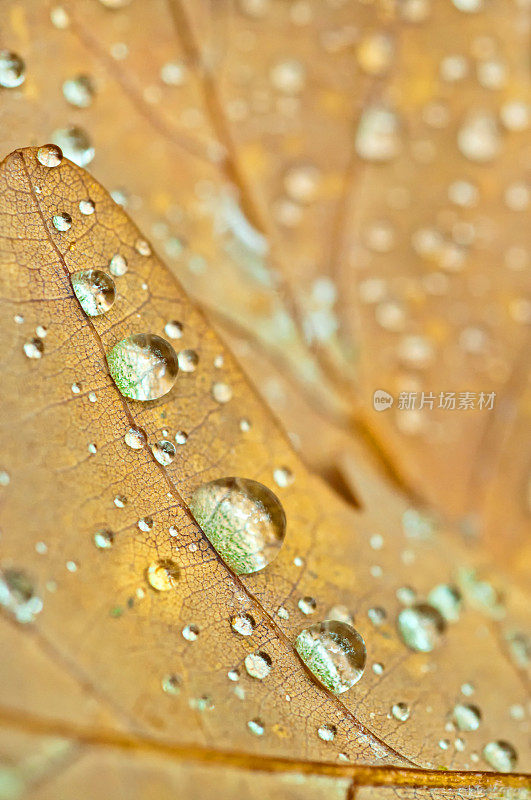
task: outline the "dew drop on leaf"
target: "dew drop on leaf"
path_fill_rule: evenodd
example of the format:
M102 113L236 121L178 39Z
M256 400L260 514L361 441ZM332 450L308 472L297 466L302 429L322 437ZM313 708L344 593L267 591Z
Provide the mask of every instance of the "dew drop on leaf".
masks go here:
M407 704L402 702L398 702L393 705L391 709L392 716L397 720L403 722L408 721L410 714L410 710Z
M60 165L63 158L63 154L61 150L57 145L51 144L47 144L40 147L37 152L37 161L43 166L50 168L56 167Z
M178 431L175 435L175 440L178 445L185 445L188 438L188 434L186 432L182 431Z
M395 113L388 108L377 106L367 108L363 111L356 136L356 150L359 156L367 161L380 162L390 161L397 156L400 150L400 144L398 120Z
M245 614L236 614L230 617L230 622L232 630L243 636L251 636L255 627L255 622L252 616L249 614L243 613Z
M79 207L80 213L86 216L89 216L93 214L95 210L95 205L93 201L89 199L79 201Z
M194 624L187 624L182 630L182 636L188 641L192 642L196 640L199 635L199 628Z
M94 93L94 86L92 81L88 75L79 75L74 78L66 80L63 84L63 94L68 103L79 108L86 108L91 105Z
M487 743L483 750L483 756L486 762L496 770L500 772L511 772L516 765L517 759L517 754L515 748L508 742L501 740L497 740Z
M317 606L315 598L309 596L305 596L300 598L298 602L298 607L301 612L307 615L315 613Z
M460 731L470 731L477 730L481 721L481 714L480 710L477 706L459 703L455 705L453 712L453 719Z
M72 224L72 219L70 215L66 212L61 212L53 216L52 221L54 227L60 232L64 232L70 229Z
M107 529L102 529L97 531L94 535L94 543L98 549L110 549L114 542L114 533Z
M149 584L152 588L159 592L169 591L177 585L179 577L179 569L176 563L169 559L155 561L150 564L146 572L146 577Z
M286 518L280 502L270 490L256 481L242 478L229 477L212 481L202 485L195 490L190 501L190 508L196 520L211 543L230 568L239 574L248 574L263 569L277 555L284 540L286 525Z
M262 680L268 676L271 670L272 663L270 657L265 653L260 651L260 652L248 654L244 660L244 664L247 672L250 676L259 680Z
M199 357L196 351L192 349L183 349L178 354L178 360L179 368L184 372L194 372L199 362Z
M173 674L170 674L165 676L162 680L162 688L165 693L172 695L176 695L180 693L180 686L181 682L177 675Z
M262 720L255 718L256 719L249 720L247 724L250 731L255 735L260 736L264 734L265 730L265 726Z
M152 451L155 458L162 466L167 466L173 462L176 454L176 449L172 442L165 440L160 440L152 446Z
M142 428L133 427L128 429L125 435L124 439L127 446L133 449L140 449L145 446L147 439L146 433Z
M299 634L295 643L295 647L299 655L308 668L322 684L336 694L340 694L351 688L362 676L365 667L367 654L365 643L361 635L350 625L334 620L328 620L303 630Z
M319 727L317 731L318 735L320 739L326 742L332 742L336 735L337 731L335 725L326 724Z
M15 88L21 85L25 79L25 64L21 57L15 53L7 50L0 50L0 86L6 88Z
M440 642L446 627L445 620L437 609L426 603L418 603L401 611L398 616L397 624L400 635L405 644L412 650L424 652L431 652Z
M178 370L177 356L171 345L164 339L154 334L146 333L142 333L133 335L117 343L107 356L110 373L117 387L124 396L138 401L148 401L157 399L168 393L173 387L177 378Z
M288 467L279 467L274 470L273 475L275 482L279 487L284 488L288 487L293 483L294 479L293 473L291 471Z
M220 404L224 404L228 402L232 399L232 391L231 387L227 384L223 382L215 382L212 387L212 395L215 400Z
M37 614L42 610L43 604L41 599L36 595L34 586L31 580L26 573L20 570L9 568L0 573L0 605L12 614L19 623L28 623L32 622Z
M23 347L24 352L27 358L32 359L40 359L44 352L44 344L41 339L37 338L33 338L26 342Z
M183 327L181 323L177 321L173 320L168 322L167 322L164 328L165 334L170 338L174 339L181 338L183 331Z
M71 279L73 290L83 310L87 315L92 317L102 315L111 309L115 301L116 294L114 281L111 277L101 270L97 269L88 269L84 270L80 270L71 274Z
M95 150L87 133L82 129L75 126L56 130L52 136L53 142L61 148L64 156L79 166L84 167L88 165L93 159L95 154Z
M113 255L109 262L109 270L114 277L120 277L127 273L128 267L126 259L122 255L117 253L118 254Z
M438 610L445 620L453 623L459 619L462 603L462 599L461 594L455 586L448 584L440 584L430 591L427 598L428 603Z

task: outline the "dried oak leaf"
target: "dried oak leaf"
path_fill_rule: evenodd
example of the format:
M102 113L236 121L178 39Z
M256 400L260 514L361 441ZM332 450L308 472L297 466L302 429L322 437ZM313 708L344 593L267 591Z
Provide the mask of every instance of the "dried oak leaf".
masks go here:
M439 531L371 468L357 461L346 465L361 502L355 511L305 469L225 348L121 208L89 174L64 158L58 166L42 166L35 147L13 152L0 166L0 260L2 353L2 633L11 657L0 664L2 746L18 765L5 775L14 796L51 797L61 785L66 796L88 797L108 780L138 786L155 781L165 797L178 774L190 788L187 796L202 798L219 770L219 796L231 797L240 780L278 787L286 797L301 797L295 776L309 776L307 796L325 796L330 776L336 793L352 796L353 786L424 786L428 797L437 797L437 787L479 787L485 797L494 786L525 790L525 777L466 772L489 764L478 759L488 741L513 742L519 771L529 769L522 648L527 598L489 563L476 564L450 531ZM215 551L188 511L193 490L205 482L228 474L256 480L277 492L288 519L287 537L278 557L260 573L238 577ZM360 683L339 697L319 685L298 658L292 642L304 626L327 617L338 604L346 608L367 643L368 665ZM195 370L181 370L170 394L144 404L124 398L111 378L106 357L117 342L135 333L168 336L179 348L199 355ZM396 633L396 619L411 583L420 602L439 584L460 584L464 605L432 653L411 652ZM87 316L73 288L72 274L89 268L114 273L116 300L105 314ZM453 708L470 691L482 714L478 729L461 735L452 723ZM246 674L244 657L260 650L271 660L271 672L261 680ZM146 579L151 564L172 562L174 579L159 592ZM182 442L172 463L162 465L151 448L162 439ZM250 613L256 624L251 636L238 636L231 628L230 617ZM390 711L397 702L409 706L409 720L400 722ZM125 443L130 428L143 430L134 448ZM324 741L316 732L323 726L334 726L333 741ZM309 617L301 611L300 598L314 598ZM293 482L274 478L279 467L290 471ZM453 746L458 734L465 748Z

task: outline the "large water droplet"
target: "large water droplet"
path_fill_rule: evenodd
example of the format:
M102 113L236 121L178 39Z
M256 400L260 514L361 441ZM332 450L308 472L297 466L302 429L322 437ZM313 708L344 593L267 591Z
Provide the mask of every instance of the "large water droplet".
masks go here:
M107 357L110 373L118 388L124 396L141 401L148 401L157 399L168 393L174 386L178 372L178 365L176 353L168 342L155 334L142 333L133 335L119 342L110 352Z
M510 743L500 740L490 742L483 748L483 756L486 762L496 770L502 772L511 772L515 767L517 760L517 754L515 749Z
M89 76L84 75L80 75L74 78L66 80L63 84L63 94L66 100L72 105L81 108L87 108L92 102L94 91L94 86L92 81Z
M90 163L94 157L95 151L88 135L83 129L74 126L68 128L56 130L52 136L53 142L61 148L64 156L79 166L84 167Z
M16 53L6 50L0 50L0 86L7 88L15 88L21 85L25 79L25 65L23 60Z
M397 623L399 633L405 644L413 650L424 652L430 652L438 645L445 630L446 624L444 619L438 610L426 603L420 603L404 609L399 613Z
M296 640L295 645L297 651L302 660L318 680L325 686L336 694L340 694L351 688L362 676L365 666L367 653L365 643L360 634L351 625L333 620L328 620L301 631Z
M481 720L481 713L478 706L458 703L455 706L453 710L453 718L460 731L471 731L475 730L479 727Z
M173 462L176 454L176 449L172 442L165 440L161 440L152 446L152 451L155 458L162 466L167 466Z
M51 144L47 144L40 147L37 152L37 159L40 164L46 167L52 168L53 167L59 166L63 158L63 154L61 150L57 145Z
M177 585L179 577L179 570L177 564L169 559L165 559L154 562L150 564L146 572L146 577L151 587L159 592L168 591L172 589Z
M244 662L246 670L251 677L261 680L268 676L271 670L272 663L270 658L265 652L258 652L247 655Z
M214 547L230 567L238 574L248 574L263 569L278 554L285 535L286 521L282 506L274 494L263 485L253 480L232 477L212 481L197 488L190 501L190 508L195 518Z
M97 269L89 269L85 270L79 270L71 275L72 286L75 294L84 312L89 316L97 316L105 313L111 308L115 300L115 286L114 282L110 276L101 270Z

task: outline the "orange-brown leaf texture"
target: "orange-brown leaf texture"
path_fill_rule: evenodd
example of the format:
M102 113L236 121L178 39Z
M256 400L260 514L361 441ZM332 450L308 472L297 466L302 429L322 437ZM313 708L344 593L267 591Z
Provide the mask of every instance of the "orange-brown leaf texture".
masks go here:
M0 176L0 533L0 800L88 800L96 795L141 800L280 797L289 800L528 800L531 764L529 526L529 235L529 5L523 0L81 0L65 3L0 0L1 155ZM194 492L206 483L229 475L256 481L275 493L286 515L286 533L276 558L256 573L242 575L193 517ZM359 682L339 695L318 680L296 651L301 630L334 617L349 621L365 640L367 661ZM126 337L146 333L165 338L178 353L178 377L161 398L132 399L109 354ZM372 406L376 389L392 394L393 406L382 412ZM80 270L100 270L97 296L80 276ZM38 147L53 140L65 153L55 161ZM435 625L414 615L427 604L438 609ZM7 50L24 60L17 84Z

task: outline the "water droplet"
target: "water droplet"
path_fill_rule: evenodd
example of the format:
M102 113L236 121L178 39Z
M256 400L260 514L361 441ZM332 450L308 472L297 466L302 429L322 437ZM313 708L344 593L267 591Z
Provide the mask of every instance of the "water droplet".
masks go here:
M477 111L469 114L458 132L458 146L462 154L471 161L482 163L491 161L499 154L501 147L501 135L496 119L489 111Z
M453 718L460 731L470 731L477 730L481 721L481 714L480 710L477 706L459 703L455 705L453 712Z
M242 418L239 423L240 431L244 432L245 433L250 431L251 427L251 421L246 418Z
M152 446L152 451L155 458L158 462L164 466L167 466L173 462L176 454L176 449L172 442L165 440L161 440Z
M153 529L154 523L152 517L147 516L142 518L138 522L138 527L141 531L145 532L149 532Z
M325 686L336 694L343 693L352 687L362 676L366 661L366 648L364 640L358 632L351 626L335 620L330 620L312 626L301 631L296 640L295 645L297 651L302 660L318 680Z
M366 109L362 114L356 136L356 151L360 157L369 161L382 162L389 161L396 157L400 150L400 144L398 119L395 113L386 107L375 106Z
M299 599L298 603L298 607L302 613L308 615L312 614L316 611L317 605L316 600L312 597L306 596Z
M114 533L107 529L102 529L94 533L94 542L97 548L102 549L110 549L114 542Z
M79 201L79 207L80 213L86 216L89 216L93 214L95 210L95 205L93 201L89 199Z
M146 577L148 582L152 588L159 592L169 591L177 585L179 577L179 570L176 563L169 559L159 560L150 564L146 572Z
M21 85L25 79L25 65L23 60L16 53L6 50L0 50L0 86L6 88L15 88Z
M32 622L37 614L41 611L43 606L42 601L35 593L35 589L32 582L25 572L15 569L7 569L0 574L0 604L15 616L16 620L20 623L27 623Z
M133 449L140 449L144 447L147 441L147 437L145 432L142 428L131 427L126 433L124 438L126 445Z
M165 333L169 338L176 339L182 337L183 327L181 323L177 321L173 320L166 323L164 329Z
M125 258L120 254L116 254L112 256L109 262L109 270L113 276L117 277L121 277L127 272L128 268L127 262Z
M294 480L293 472L287 467L279 467L274 470L273 475L276 484L281 488L285 488L292 484Z
M446 621L453 622L459 619L462 603L461 593L455 586L447 584L441 584L432 589L427 598L430 605L437 609Z
M229 566L238 574L248 574L263 569L278 554L285 535L286 521L282 506L274 494L263 485L255 481L241 478L230 477L212 481L197 488L190 501L190 508L197 521L212 544Z
M378 627L384 623L387 615L384 609L380 607L374 607L368 609L367 614L370 620L374 626Z
M146 256L151 255L151 247L147 241L139 237L135 242L134 246L136 251L141 255Z
M370 75L381 75L387 71L391 64L394 52L393 42L391 38L383 33L377 32L368 35L362 39L357 50L357 56L358 62L362 70Z
M108 354L107 359L111 375L121 393L126 397L141 401L148 401L157 399L168 393L173 387L177 378L178 370L177 356L171 345L165 340L155 334L142 333L131 336L119 342Z
M80 75L74 78L66 80L63 84L63 94L66 100L72 105L79 108L86 108L91 105L94 93L94 86L90 77L86 75Z
M227 384L222 382L215 382L212 387L212 395L215 401L222 404L229 402L232 398L232 391L231 387Z
M199 629L197 625L193 624L189 624L184 627L182 631L182 635L186 640L191 642L196 640L199 635Z
M87 133L83 129L73 126L68 128L56 130L52 136L53 142L61 148L64 156L76 164L81 167L85 167L93 160L95 153L94 148Z
M316 166L308 164L291 167L286 173L284 177L284 188L289 198L295 202L303 204L308 204L315 200L319 186L320 172Z
M404 722L408 720L410 715L410 710L407 704L402 702L393 704L391 711L393 717L399 721Z
M344 605L339 604L330 608L326 615L326 619L339 621L347 624L352 625L353 621L353 617L348 608Z
M192 349L181 350L178 354L178 361L179 367L182 371L187 372L194 372L199 362L199 357L196 351Z
M270 658L265 652L259 652L247 655L244 662L247 673L252 677L257 679L262 680L268 676L271 670L272 663Z
M320 739L326 742L332 742L336 736L337 730L335 726L328 724L324 724L318 728L317 732Z
M91 317L98 316L107 312L114 304L116 295L114 282L111 277L101 270L97 269L89 269L85 270L80 270L71 274L72 288L84 312Z
M10 477L8 472L4 470L0 470L0 486L4 487L9 485L10 481Z
M59 231L64 232L70 229L72 224L72 219L70 215L66 212L61 212L61 213L54 215L52 219L53 226Z
M298 94L304 89L306 78L306 71L304 65L300 62L294 59L290 59L278 63L271 69L270 76L272 84L277 90L286 94Z
M231 681L236 682L239 680L240 674L239 676L239 671L236 669L232 669L234 670L230 670L227 674L227 676Z
M44 343L38 338L33 338L25 343L23 347L26 357L32 359L40 359L44 352Z
M265 730L265 726L261 719L255 718L256 719L249 720L247 724L250 731L255 735L259 736L263 735Z
M160 76L163 83L170 86L181 86L185 80L187 72L186 66L180 62L167 62L160 68Z
M61 163L63 158L63 154L61 150L57 145L51 144L47 144L40 147L37 152L37 159L41 165L50 168L59 166Z
M515 749L510 743L500 740L490 742L483 748L483 756L486 762L496 770L502 772L511 772L516 765L517 759L517 754Z
M419 603L401 611L398 616L398 630L403 641L412 650L424 652L431 652L440 642L446 627L445 621L439 611L426 603Z
M113 502L114 502L115 506L119 508L124 508L127 504L127 498L123 495L116 495Z
M384 666L381 662L376 662L372 665L372 669L375 674L379 676L383 674L384 670Z
M233 630L243 636L251 636L255 627L255 621L251 615L245 613L241 614L233 615L230 620L230 623Z
M415 601L417 595L415 590L411 587L407 586L402 586L404 587L399 587L396 591L396 596L399 601L404 605L408 606L412 605Z
M178 676L174 674L170 674L165 676L162 680L162 690L168 694L177 695L180 693L180 688L181 682Z
M186 432L182 431L178 431L175 435L175 440L178 445L182 445L186 444L188 438L188 434Z

